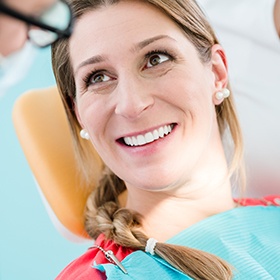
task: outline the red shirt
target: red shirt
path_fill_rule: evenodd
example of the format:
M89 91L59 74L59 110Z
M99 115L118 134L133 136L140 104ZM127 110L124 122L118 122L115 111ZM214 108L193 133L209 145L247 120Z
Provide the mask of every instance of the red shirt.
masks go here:
M235 199L236 202L241 206L262 206L260 205L267 206L280 206L280 196L272 195L271 196L267 196L262 198L263 199L256 199L250 198L240 199L242 200Z
M55 280L86 280L93 279L97 280L102 279L107 279L105 274L96 269L91 267L94 261L97 264L103 264L110 263L106 258L103 252L99 249L95 247L90 247L87 252L80 257L69 264L59 275ZM134 251L134 250L124 247L119 246L110 240L106 241L103 234L102 234L96 239L95 243L101 247L105 250L112 250L119 261L121 261L128 255Z
M103 264L110 263L106 258L103 252L99 249L95 247L90 247L87 252L77 259L68 265L59 275L55 280L87 280L91 279L100 280L107 279L105 273L101 272L98 270L92 267L93 261L96 264ZM121 261L128 255L134 251L134 250L124 247L122 247L109 240L106 241L103 234L102 234L96 239L95 244L100 246L105 250L112 250L119 261ZM268 206L272 205L276 206L280 206L280 196L268 196L261 199L254 199L248 198L239 200L235 200L242 206Z

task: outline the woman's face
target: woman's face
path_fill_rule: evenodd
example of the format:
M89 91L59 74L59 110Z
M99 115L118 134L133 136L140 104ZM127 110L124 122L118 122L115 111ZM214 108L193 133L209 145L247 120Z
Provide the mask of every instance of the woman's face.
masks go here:
M109 168L126 182L127 186L134 186L145 189L162 189L180 184L190 179L190 175L196 168L203 168L204 163L217 149L220 138L216 122L214 100L213 96L217 89L224 86L221 73L225 67L219 54L219 45L213 52L213 60L206 65L202 64L194 47L174 22L151 5L136 1L124 1L118 4L104 7L86 14L77 21L73 36L70 41L70 54L76 85L76 113L83 128L87 130L95 148Z

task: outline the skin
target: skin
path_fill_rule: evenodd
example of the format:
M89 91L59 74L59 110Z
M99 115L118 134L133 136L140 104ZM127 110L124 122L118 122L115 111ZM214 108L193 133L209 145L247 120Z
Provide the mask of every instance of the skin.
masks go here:
M0 13L0 27L1 25L0 34L0 55L6 56L22 48L27 39L27 24L21 21L8 16L4 14ZM14 0L5 0L4 3L8 6L24 14L29 15L35 16L40 14L46 9L52 5L56 0L26 0L22 1Z
M144 229L147 235L164 241L185 228L211 215L231 209L235 206L231 196L229 180L225 179L227 172L227 166L215 115L215 105L221 102L214 98L215 93L227 85L227 69L223 49L218 45L212 46L212 60L206 65L201 63L194 47L187 39L179 28L166 16L149 4L134 1L124 2L87 13L77 21L76 28L70 40L70 54L77 88L76 113L83 128L89 132L90 139L99 154L112 171L125 181L128 191L127 207L140 212L144 217ZM175 124L171 133L165 137L145 145L134 147L124 145L120 139L146 133L167 124ZM90 75L88 83L83 82ZM157 64L151 64L155 59Z
M275 2L274 11L274 20L276 29L279 36L280 38L280 0L276 0Z

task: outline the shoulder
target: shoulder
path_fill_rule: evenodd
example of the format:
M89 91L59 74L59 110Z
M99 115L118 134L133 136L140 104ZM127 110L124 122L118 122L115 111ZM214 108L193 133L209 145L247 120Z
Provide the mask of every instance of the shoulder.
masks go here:
M254 198L249 198L235 199L236 202L241 206L280 206L280 195L272 195L270 196L266 196L262 198L258 199Z
M122 247L110 240L105 240L104 236L100 235L96 240L95 244L102 248L103 251L94 246L89 248L87 252L72 262L57 276L56 280L83 280L94 279L99 280L107 279L105 273L93 268L93 265L103 264L110 263L106 258L104 252L110 250L112 251L119 261L121 261L128 255L134 251L129 248Z

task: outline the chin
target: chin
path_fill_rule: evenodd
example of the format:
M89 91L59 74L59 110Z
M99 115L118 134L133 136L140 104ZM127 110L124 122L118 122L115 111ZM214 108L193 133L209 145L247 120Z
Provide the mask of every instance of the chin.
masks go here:
M146 191L155 192L160 192L169 191L177 188L179 184L179 182L177 178L161 178L161 180L159 180L160 176L154 179L150 177L145 180L144 181L143 176L140 181L133 185L133 186L137 186L138 184L138 188Z

